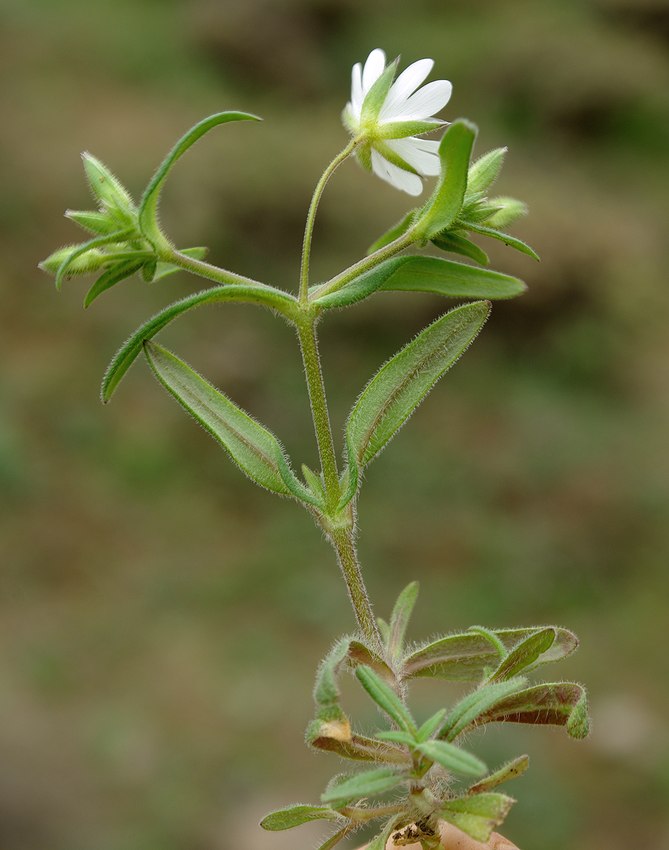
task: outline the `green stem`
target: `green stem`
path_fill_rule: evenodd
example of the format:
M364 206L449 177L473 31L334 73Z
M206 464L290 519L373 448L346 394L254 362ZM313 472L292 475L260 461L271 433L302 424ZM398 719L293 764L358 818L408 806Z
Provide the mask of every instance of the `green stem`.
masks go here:
M334 528L329 531L329 537L336 552L341 570L347 586L351 603L354 609L358 625L369 646L376 651L379 655L383 655L383 643L367 592L359 563L355 544L353 523L347 526Z
M333 160L323 173L314 191L307 216L304 235L301 262L299 296L300 302L305 306L308 300L309 270L312 237L315 219L319 203L324 190L330 178L339 166L346 160L356 147L357 141L352 139L349 143Z
M196 275L221 284L241 284L247 286L264 286L261 282L225 269L220 268L204 261L189 257L175 249L170 249L160 253L159 260L176 265Z

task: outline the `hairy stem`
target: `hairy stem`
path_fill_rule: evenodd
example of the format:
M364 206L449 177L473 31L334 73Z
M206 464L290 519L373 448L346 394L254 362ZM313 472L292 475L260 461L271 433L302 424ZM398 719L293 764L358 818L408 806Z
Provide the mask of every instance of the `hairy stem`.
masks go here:
M300 302L305 306L308 300L309 270L312 238L316 214L322 194L330 178L336 170L351 154L357 144L355 140L351 140L347 146L337 155L323 173L314 191L307 216L304 235L301 262L299 296Z
M221 284L235 284L263 286L261 282L225 269L220 268L204 261L189 257L175 249L170 249L161 253L160 260L174 264L196 275Z

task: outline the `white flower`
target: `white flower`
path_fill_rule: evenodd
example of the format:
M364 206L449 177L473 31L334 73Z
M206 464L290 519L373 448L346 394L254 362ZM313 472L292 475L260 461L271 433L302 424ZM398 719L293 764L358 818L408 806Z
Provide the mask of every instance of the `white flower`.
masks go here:
M400 74L393 83L397 61L386 67L385 53L377 48L371 52L363 68L360 62L353 66L351 99L344 110L343 120L352 135L361 141L356 153L363 166L395 187L412 195L419 195L423 187L421 177L439 175L438 142L417 137L445 123L433 117L449 102L453 85L447 80L433 81L419 89L435 64L432 59L423 59L413 63Z

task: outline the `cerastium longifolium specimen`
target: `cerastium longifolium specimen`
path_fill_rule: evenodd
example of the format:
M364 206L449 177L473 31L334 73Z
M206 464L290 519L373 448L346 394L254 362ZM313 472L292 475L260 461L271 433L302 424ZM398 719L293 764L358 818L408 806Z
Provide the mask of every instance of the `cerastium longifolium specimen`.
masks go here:
M352 138L319 179L308 211L297 294L207 263L204 247L177 248L160 227L158 210L161 192L175 162L202 136L219 125L260 120L244 112L223 112L207 118L188 131L163 161L137 205L116 177L100 161L85 153L84 166L97 209L66 214L91 235L88 241L57 250L41 266L56 275L56 286L74 275L99 274L85 297L86 307L112 286L138 273L149 284L183 269L214 284L163 309L134 332L115 355L103 379L102 399L108 401L136 357L143 355L157 379L214 438L253 482L304 505L334 547L356 616L357 632L336 642L319 668L314 693L317 715L306 731L308 745L363 764L361 770L335 776L321 796L320 805L294 805L269 814L261 823L267 830L284 830L312 820L330 821L334 831L321 848L329 848L363 825L377 823L372 850L419 841L425 849L438 846L437 823L444 819L482 842L503 821L513 801L497 787L525 771L529 759L524 754L493 770L461 745L464 736L490 722L564 725L571 737L584 738L589 727L583 686L572 682L529 683L528 674L541 665L563 659L577 648L576 636L556 626L504 629L478 627L408 648L404 638L419 586L413 582L401 593L388 623L374 617L356 554L356 506L366 467L392 438L440 378L451 368L480 332L491 310L490 300L519 296L526 287L520 279L489 269L487 254L471 237L488 236L535 258L531 247L506 232L506 227L527 211L521 201L487 194L502 168L506 149L495 149L471 161L477 128L465 119L446 124L433 116L447 103L452 85L443 79L420 87L432 68L431 60L419 60L396 77L397 61L387 65L383 51L374 50L364 65L354 66L351 99L343 114ZM303 465L299 476L277 437L173 353L153 341L159 330L194 308L221 302L251 303L270 310L295 328L302 354L321 466L320 472ZM347 418L340 461L332 435L316 329L331 310L349 307L381 290L422 292L467 302L446 311L386 362L363 389ZM321 194L334 171L352 155L367 169L409 195L419 195L426 175L438 177L431 196L375 242L364 257L326 281L311 285L309 267L313 227ZM431 717L416 719L407 704L408 685L421 676L471 683L471 691L454 705L437 710ZM380 710L378 730L370 737L358 733L340 703L340 678L351 673ZM467 257L469 264L421 252L426 247ZM425 133L443 132L440 140L424 139Z

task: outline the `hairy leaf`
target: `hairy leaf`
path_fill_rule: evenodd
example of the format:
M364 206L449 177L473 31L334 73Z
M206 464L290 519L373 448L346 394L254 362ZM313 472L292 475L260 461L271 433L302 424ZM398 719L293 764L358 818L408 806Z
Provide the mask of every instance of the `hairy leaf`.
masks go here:
M540 659L552 646L556 638L556 630L552 627L546 627L523 639L510 651L490 677L490 681L500 681L509 679L517 675Z
M409 229L413 223L416 211L412 209L403 219L387 231L374 242L367 250L368 255L384 247L404 235Z
M486 266L489 262L489 257L480 247L473 242L462 235L453 231L447 231L443 233L435 235L432 239L432 243L437 247L445 252L456 253L469 258L482 265Z
M336 807L341 807L363 798L374 797L386 793L405 781L406 775L392 768L382 767L353 775L345 778L341 781L334 783L321 795L322 803L329 803Z
M454 741L465 729L484 722L483 717L506 698L515 694L523 688L526 683L525 678L520 677L507 681L484 685L460 700L452 709L439 733L439 737L450 742Z
M294 805L273 812L264 817L260 824L263 829L270 831L279 831L293 828L302 824L318 820L341 821L341 815L328 806Z
M507 151L507 147L501 147L493 150L481 156L469 167L467 193L472 193L485 192L494 182L497 178L502 168Z
M405 636L408 624L416 602L419 590L419 583L414 581L405 587L398 597L391 615L390 624L390 634L388 642L388 651L392 659L399 657L403 651Z
M491 227L484 226L467 220L462 220L462 227L473 232L495 239L502 242L509 247L511 247L529 256L537 261L540 260L539 255L528 244L517 238Z
M144 260L129 260L123 261L109 268L96 280L87 293L84 302L84 307L88 308L98 296L118 283L130 277L142 267Z
M440 709L423 723L419 728L416 735L416 741L423 742L431 738L442 725L447 713L447 709Z
M440 812L441 817L454 825L479 842L487 842L494 828L500 825L504 820L515 800L505 795L496 793L485 793L474 796L459 798L446 803Z
M84 229L99 235L106 235L118 230L118 222L113 220L107 212L95 211L67 210L64 217L66 217Z
M442 740L430 740L419 744L416 748L432 761L436 762L448 770L461 774L472 776L482 776L487 770L485 763L473 755L457 746Z
M525 755L521 755L507 763L494 772L473 785L468 790L468 794L478 794L489 791L503 783L509 781L522 775L529 768L529 756Z
M361 664L354 673L369 695L377 704L400 727L411 734L415 734L416 726L409 712L395 691L369 667Z

